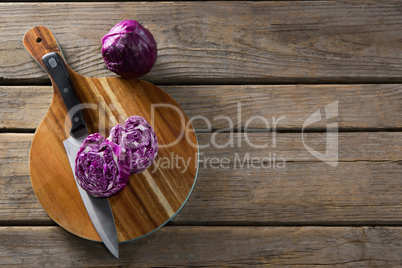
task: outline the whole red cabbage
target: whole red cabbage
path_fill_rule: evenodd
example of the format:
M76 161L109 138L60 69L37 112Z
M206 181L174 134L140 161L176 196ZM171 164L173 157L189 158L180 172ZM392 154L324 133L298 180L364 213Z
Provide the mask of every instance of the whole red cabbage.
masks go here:
M106 198L120 193L125 187L129 177L129 173L128 166L125 164L124 153L121 147L111 141L107 140L98 133L95 133L88 136L81 147L77 155L75 165L75 171L76 179L80 186L90 194L93 196L98 197Z
M102 55L108 69L125 78L136 78L144 75L150 71L154 65L157 57L157 45L155 39L148 29L144 27L138 22L134 20L124 20L113 27L102 39Z
M156 135L153 129L144 118L137 116L132 116L125 121L125 125L118 125L112 128L110 135L108 139L122 147L125 151L126 155L126 163L130 169L130 173L134 174L142 172L152 164L156 157L158 152L158 144Z

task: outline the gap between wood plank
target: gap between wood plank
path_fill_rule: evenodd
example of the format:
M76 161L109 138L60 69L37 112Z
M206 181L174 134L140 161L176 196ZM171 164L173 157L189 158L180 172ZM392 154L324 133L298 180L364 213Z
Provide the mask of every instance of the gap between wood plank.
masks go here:
M169 222L166 226L190 226L221 227L364 227L378 227L376 226L385 227L402 227L402 221L389 222L385 223L365 222L322 222L318 223L312 222L259 222L230 222L226 221L224 222L203 223L189 222ZM47 226L46 224L42 226Z
M192 83L192 79L185 81L166 81L162 84L153 83L153 81L148 79L140 79L154 84L159 87L168 86L212 86L216 85L223 86L235 86L248 85L252 86L265 85L269 86L282 85L348 85L393 84L402 84L402 78L377 78L373 79L372 77L362 78L363 77L355 78L340 79L328 78L309 78L304 77L300 78L274 78L267 80L258 80L254 79L238 81L238 82L231 80L221 79L210 81L212 80L206 80L206 82L201 81L197 81L197 83ZM34 79L27 78L15 79L5 79L0 76L0 86L51 86L50 79L45 78L41 79L36 78ZM114 77L111 73L110 77Z
M206 223L188 222L177 222L171 221L166 224L162 227L402 227L402 221L389 222L385 223L371 222L322 222L318 223L310 222L289 222L291 223L285 222L234 222L225 221L221 222ZM34 222L27 224L27 222L11 221L0 222L0 227L54 227L54 226L62 228L53 221L53 224L49 224L49 221L42 221Z
M140 78L140 79L154 84L157 86L162 88L166 86L190 86L188 87L197 86L240 86L244 85L253 86L274 86L279 85L283 86L290 85L288 86L301 85L365 85L398 84L402 84L402 78L370 78L364 79L360 78L352 79L345 79L309 78L305 78L277 79L271 79L268 81L257 81L253 80L247 81L246 80L237 82L229 81L221 81L217 80L212 83L208 82L197 81L197 83L191 83L191 80L184 82L173 81L160 84L153 83L152 80ZM52 86L50 79L45 78L41 79L36 78L34 79L27 78L15 79L5 79L0 76L0 86ZM109 76L113 78L113 75Z
M211 131L207 131L200 129L199 130L195 129L196 133L210 134L217 133L285 133L283 134L290 133L302 133L301 129L285 129L287 128L281 129L280 128L275 131L272 131L264 129L249 129L246 131L243 130L239 132L237 129L227 130L222 131L221 129L212 129ZM342 128L337 130L336 132L343 133L348 133L371 132L402 132L402 127L397 127L395 128ZM35 133L36 129L27 129L23 128L19 129L15 128L9 129L5 128L1 128L0 133L4 133L11 134L15 133L18 134L31 134ZM323 129L304 129L303 133L321 133L334 132L334 131Z
M73 3L88 2L88 0L69 0L65 1L57 0L24 0L23 2L39 2L64 3ZM187 2L191 2L195 1L200 2L222 2L239 1L237 0L187 0ZM150 2L148 3L157 2L171 2L171 0L151 0L143 1L139 0L130 1L132 2ZM333 0L292 0L292 2L308 2L306 1L312 2L316 1L317 2L329 2ZM9 0L5 1L2 1L2 3L17 3L22 1L20 0ZM263 1L270 2L289 2L289 0L265 0ZM96 2L110 2L110 0L96 0L98 1L93 1ZM127 0L115 0L112 2L127 2ZM244 2L254 2L257 0L241 0Z

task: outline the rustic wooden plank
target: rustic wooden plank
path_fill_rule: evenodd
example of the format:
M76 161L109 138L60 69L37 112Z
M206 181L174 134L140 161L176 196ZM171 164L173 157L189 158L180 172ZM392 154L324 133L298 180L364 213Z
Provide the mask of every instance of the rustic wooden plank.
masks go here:
M57 227L0 227L0 266L5 267L14 266L35 267L188 267L252 267L270 266L281 267L294 267L305 266L312 267L323 266L336 267L340 266L355 267L397 267L402 265L402 257L400 253L402 249L402 227L396 227L165 227L151 235L139 240L120 244L120 259L115 259L102 244L81 239L70 234Z
M272 130L275 126L277 130L296 129L301 130L307 118L321 108L322 120L306 127L306 129L325 129L328 123L338 123L338 127L342 129L365 129L374 128L378 129L395 128L402 128L402 84L376 84L366 85L255 85L187 86L160 86L179 103L197 130L208 131L226 129L244 130L245 127L249 129L267 129ZM35 129L48 109L52 96L52 88L48 86L0 86L0 128L7 129ZM338 116L325 121L325 106L338 101ZM268 128L265 122L261 118L265 119L268 123Z
M363 161L397 161L402 160L402 132L362 132L356 133L352 133L339 133L337 137L328 136L324 133L306 133L303 135L300 133L224 133L212 134L202 133L198 134L198 138L200 147L200 160L210 161L213 157L221 159L226 157L232 162L249 158L251 163L254 158L254 162L258 163L265 158L274 157L283 159L287 162L315 162L319 161L309 151L306 147L307 146L316 151L325 154L327 143L331 143L336 140L338 141L338 159L340 162Z
M303 162L286 163L285 167L267 163L241 166L238 160L236 168L232 166L226 169L218 168L200 169L198 181L190 199L187 204L174 220L176 222L204 224L270 224L281 225L285 224L304 225L323 224L327 225L386 224L401 224L402 204L402 198L400 194L400 182L402 171L401 162L340 162L337 167L332 167L323 162L301 163Z
M23 2L58 2L58 0L26 0ZM127 2L127 0L99 0L96 2ZM62 2L88 2L88 0L66 0ZM293 1L332 1L330 0L290 0ZM7 0L7 2L22 2L19 0ZM132 0L129 2L144 2L141 0ZM154 0L150 0L146 2L159 2L155 0ZM188 2L193 1L200 1L198 0L187 0ZM238 1L236 0L223 0L226 1ZM246 1L256 1L254 0L243 0ZM266 1L276 1L274 0L263 0ZM220 1L222 0L218 0L216 1ZM279 0L279 1L283 1L283 0ZM287 0L285 0L285 1L289 1Z
M201 149L199 174L194 191L189 200L182 210L172 221L176 224L293 224L391 224L400 223L402 212L402 198L400 194L400 176L402 172L401 160L402 156L401 143L402 133L339 133L339 163L337 167L333 167L314 158L303 146L298 133L277 133L277 146L263 149L253 149L244 139L234 138L235 147ZM35 197L30 183L28 167L28 155L32 134L0 134L0 220L1 224L53 224ZM309 133L307 144L319 152L325 149L324 134ZM266 133L251 133L248 139L257 145L273 138ZM211 142L212 134L198 134L199 141L202 146ZM230 133L220 133L215 140L227 142ZM167 160L158 159L160 166Z
M23 87L18 86L14 87L0 87L0 104L1 108L0 113L0 123L3 128L20 129L18 128L27 129L35 129L39 124L40 120L42 120L48 109L51 101L53 90L51 86L44 87L42 86L29 86Z
M101 38L110 28L123 19L135 19L143 23L154 33L159 49L159 55L155 68L144 78L154 83L189 84L199 83L208 84L260 83L343 82L401 82L402 48L399 37L402 33L402 22L401 3L397 1L350 1L306 2L270 1L256 2L240 1L230 2L156 2L115 4L110 3L5 3L0 5L0 23L2 27L0 34L0 78L3 83L42 82L48 81L46 75L23 48L21 40L24 33L35 25L47 25L56 35L70 65L78 73L89 76L110 76L111 72L105 68L101 55ZM11 50L14 56L9 56Z

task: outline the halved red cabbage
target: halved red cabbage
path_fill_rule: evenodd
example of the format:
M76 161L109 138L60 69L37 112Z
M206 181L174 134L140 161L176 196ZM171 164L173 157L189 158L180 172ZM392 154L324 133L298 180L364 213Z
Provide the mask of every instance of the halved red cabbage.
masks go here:
M75 171L76 179L80 186L90 194L96 197L106 198L120 193L125 187L129 177L129 170L125 160L125 156L121 147L114 143L106 139L98 133L95 133L88 136L81 147L77 155L75 165Z
M145 119L139 116L132 116L125 121L125 125L118 125L112 128L110 135L108 139L122 147L125 150L126 156L125 164L129 166L130 172L132 174L140 173L150 166L154 161L158 152L158 144L156 135L153 128L148 123Z

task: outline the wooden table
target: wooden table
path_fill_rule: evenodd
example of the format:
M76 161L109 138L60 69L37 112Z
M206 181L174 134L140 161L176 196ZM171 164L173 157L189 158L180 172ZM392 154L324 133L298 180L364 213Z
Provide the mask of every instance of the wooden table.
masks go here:
M312 266L395 267L402 265L402 1L334 1L178 2L123 2L4 3L0 5L0 266L66 267L121 266L143 267L190 266ZM174 97L193 121L201 147L199 176L194 190L186 205L173 220L160 230L142 239L120 245L120 259L115 259L102 244L83 240L61 229L47 215L35 197L30 182L28 166L28 155L33 134L52 98L50 82L46 75L23 48L22 35L35 25L46 25L55 34L71 67L79 73L88 76L111 76L101 57L101 38L110 28L123 19L139 20L154 33L159 47L159 57L154 69L142 79L156 84Z

